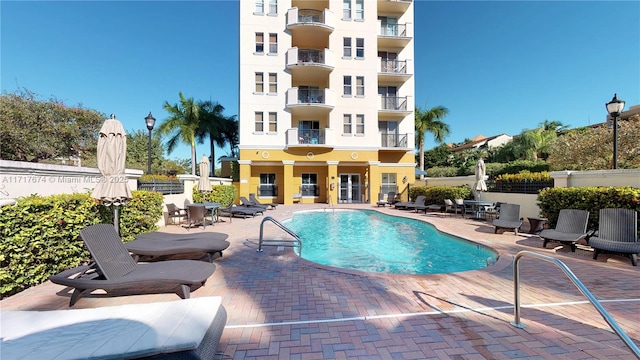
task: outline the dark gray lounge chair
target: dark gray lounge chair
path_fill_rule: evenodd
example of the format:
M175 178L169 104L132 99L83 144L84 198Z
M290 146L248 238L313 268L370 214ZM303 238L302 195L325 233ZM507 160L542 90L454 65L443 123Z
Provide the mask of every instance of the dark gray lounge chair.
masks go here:
M51 276L50 280L54 283L74 288L69 307L73 306L79 298L97 289L104 289L107 293L114 292L131 291L135 293L164 292L158 288L169 289L184 299L189 298L191 290L203 285L214 272L216 267L210 263L194 260L176 260L141 264L137 264L125 247L112 224L100 224L87 227L80 231L80 235L92 255L93 263L64 271L59 274Z
M493 220L493 225L495 226L494 233L497 233L498 229L513 230L516 236L523 222L523 219L521 218L519 213L520 209L520 204L502 204L500 209L500 213L499 218Z
M424 206L425 204L426 196L422 195L418 195L420 196L417 196L414 202L401 202L394 204L394 207L400 209L414 210L415 211L418 206Z
M142 256L146 260L153 260L167 256L196 253L200 254L206 253L209 261L212 261L217 252L222 257L222 252L228 248L230 244L227 240L229 234L211 232L194 234L177 234L157 232L138 235L135 240L124 244L127 250L133 254L136 261Z
M636 211L631 209L610 208L599 210L599 225L597 235L590 238L588 243L594 250L593 260L597 259L599 253L615 253L625 255L630 257L633 266L637 266L637 257L640 252L640 243L638 237L638 215Z
M384 194L380 193L378 195L378 200L376 204L379 206L381 206L385 207L386 205L390 205L390 206L396 203L395 196L396 198L396 193L394 192L389 192L387 195L386 201L384 198Z
M229 205L229 206L225 207L221 207L217 210L220 216L227 216L231 219L232 217L236 216L244 218L250 217L254 217L258 214L263 214L264 209L251 207Z
M254 193L250 193L249 195L249 199L252 205L257 206L267 206L268 209L274 209L276 208L278 204L276 203L263 204L259 202Z
M543 240L543 247L545 247L549 241L554 241L569 245L570 245L572 252L575 252L576 246L576 242L589 236L587 231L587 227L589 216L589 212L585 210L575 209L561 209L559 213L558 220L555 229L545 229L540 232L539 235Z
M262 209L263 211L268 209L268 205L256 205L250 200L243 196L238 197L240 198L241 206L252 208L250 207Z

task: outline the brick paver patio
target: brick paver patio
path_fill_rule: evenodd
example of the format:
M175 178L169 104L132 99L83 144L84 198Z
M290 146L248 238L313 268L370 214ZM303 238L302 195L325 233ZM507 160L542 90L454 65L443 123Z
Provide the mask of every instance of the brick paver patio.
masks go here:
M593 261L588 248L581 247L574 253L557 244L542 248L542 242L536 235L507 233L495 235L489 223L454 216L428 215L366 205L336 205L340 208L375 209L389 214L410 217L430 222L443 231L491 246L501 254L497 263L483 270L441 275L411 276L369 274L336 270L312 264L293 255L289 249L267 247L263 253L256 253L261 216L244 219L234 218L204 229L190 229L193 233L207 231L228 233L231 245L222 258L214 260L218 269L203 287L193 292L191 296L220 296L229 316L219 349L219 357L225 359L510 359L634 359L633 355L594 308L556 265L536 259L523 257L520 268L523 330L513 327L513 257L518 251L528 250L559 258L574 272L636 344L640 344L640 267L632 267L628 258L604 255ZM68 308L70 290L48 282L1 301L2 309L47 310ZM89 308L134 303L177 300L176 294L159 294L106 297L98 293L81 299L73 308ZM264 214L279 220L287 219L296 211L315 208L332 209L326 204L309 205L297 204L270 209ZM266 224L266 237L284 237L282 231ZM178 226L169 226L161 231L187 232Z

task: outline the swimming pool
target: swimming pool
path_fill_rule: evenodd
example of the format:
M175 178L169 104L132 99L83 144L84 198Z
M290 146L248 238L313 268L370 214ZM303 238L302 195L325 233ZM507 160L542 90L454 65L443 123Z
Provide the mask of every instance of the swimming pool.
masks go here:
M366 272L398 274L440 274L480 269L497 260L497 253L489 247L440 232L430 224L421 221L384 214L371 210L339 210L333 211L314 211L296 212L291 219L285 220L283 224L298 234L302 241L302 258L322 265Z

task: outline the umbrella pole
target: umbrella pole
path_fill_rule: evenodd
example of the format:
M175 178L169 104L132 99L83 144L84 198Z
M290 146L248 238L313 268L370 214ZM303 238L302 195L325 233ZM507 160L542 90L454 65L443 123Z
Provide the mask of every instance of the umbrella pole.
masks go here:
M119 208L118 206L114 206L114 226L116 231L118 235L120 235L119 218Z

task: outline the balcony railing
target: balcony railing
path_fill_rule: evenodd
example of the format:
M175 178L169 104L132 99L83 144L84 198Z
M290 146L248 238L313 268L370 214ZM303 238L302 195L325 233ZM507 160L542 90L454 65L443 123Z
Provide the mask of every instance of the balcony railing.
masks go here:
M258 196L263 197L277 197L278 195L278 190L277 185L273 184L261 184L263 185L259 185L257 190Z
M325 138L325 129L315 129L313 130L298 130L299 137L298 142L300 144L310 144L308 145L324 144L326 143Z
M381 72L383 73L387 73L406 74L407 72L407 62L404 60L382 60L381 63Z
M381 110L403 111L407 111L407 97L398 97L382 96L381 99Z
M408 134L386 133L381 133L381 147L390 148L407 148L407 140Z
M324 51L317 50L313 49L298 49L298 63L305 63L324 64L325 62L324 55Z
M302 196L319 196L319 186L315 184L302 184L301 187L301 192Z
M388 24L386 25L381 25L380 31L380 35L382 36L395 37L407 37L407 25L405 24Z
M324 24L325 22L324 16L324 12L322 11L311 9L298 9L298 23L317 23Z
M313 103L324 104L324 90L314 89L309 90L303 89L298 89L298 103Z

